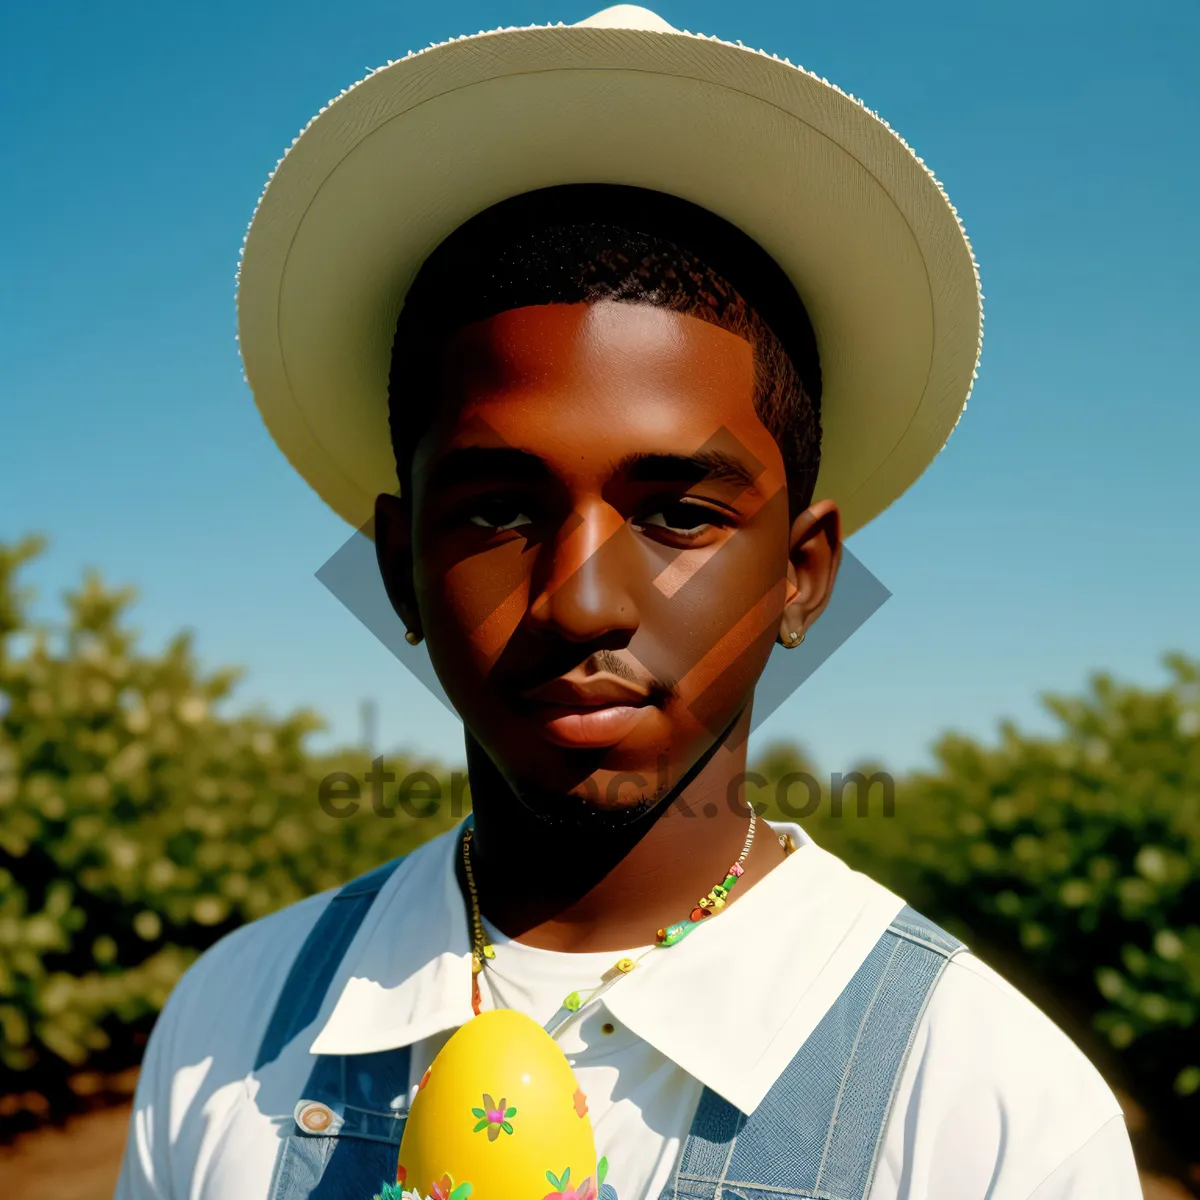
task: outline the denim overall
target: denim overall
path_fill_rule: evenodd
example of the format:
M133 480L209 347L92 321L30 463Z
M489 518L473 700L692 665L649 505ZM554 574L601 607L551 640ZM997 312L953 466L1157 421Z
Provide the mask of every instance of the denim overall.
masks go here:
M826 1015L750 1117L705 1087L671 1180L657 1200L865 1200L870 1189L891 1105L920 1017L945 966L964 945L906 906L882 936ZM275 1171L269 1200L369 1200L393 1179L408 1108L410 1049L403 1048L366 1054L316 1057ZM337 967L378 892L402 860L395 860L347 885L333 899L299 951L271 1017L254 1069L273 1061L294 1036L315 1020ZM599 1200L616 1200L616 1193L605 1183Z

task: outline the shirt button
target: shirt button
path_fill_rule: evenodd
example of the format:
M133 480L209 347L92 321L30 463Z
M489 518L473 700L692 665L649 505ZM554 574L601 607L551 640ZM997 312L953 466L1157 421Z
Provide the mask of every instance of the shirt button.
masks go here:
M294 1117L299 1127L306 1133L316 1135L335 1135L342 1124L341 1118L328 1106L320 1102L302 1100L295 1106Z

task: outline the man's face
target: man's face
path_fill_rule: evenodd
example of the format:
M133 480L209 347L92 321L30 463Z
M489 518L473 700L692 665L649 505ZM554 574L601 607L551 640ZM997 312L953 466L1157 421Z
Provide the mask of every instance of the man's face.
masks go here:
M782 453L754 410L754 352L745 340L701 319L642 304L603 302L526 307L471 325L451 339L444 357L444 396L414 458L411 489L413 590L434 669L457 712L513 790L548 818L581 806L629 815L671 788L745 709L770 652L787 595L790 525Z

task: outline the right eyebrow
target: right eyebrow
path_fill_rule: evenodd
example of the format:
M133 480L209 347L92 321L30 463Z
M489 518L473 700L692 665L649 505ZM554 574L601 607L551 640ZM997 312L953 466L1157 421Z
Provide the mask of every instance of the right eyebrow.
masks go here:
M435 464L429 476L427 488L430 493L486 479L513 478L544 480L550 478L550 473L542 459L529 452L507 447L467 446L451 450Z

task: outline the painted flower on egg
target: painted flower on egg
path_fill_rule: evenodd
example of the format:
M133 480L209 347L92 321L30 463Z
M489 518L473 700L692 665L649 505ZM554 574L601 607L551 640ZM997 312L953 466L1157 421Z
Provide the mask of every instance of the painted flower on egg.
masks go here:
M602 1157L598 1162L595 1182L589 1175L577 1189L570 1187L570 1168L566 1169L561 1176L555 1176L551 1171L546 1173L547 1178L557 1191L548 1194L543 1200L618 1200L617 1195L612 1186L604 1182L608 1167L607 1158Z
M434 1182L429 1200L467 1200L473 1189L469 1183L463 1183L456 1186L449 1174L444 1174L441 1180Z
M506 1107L506 1101L503 1097L498 1103L494 1102L490 1094L483 1093L483 1108L472 1108L472 1114L479 1119L472 1132L478 1133L486 1128L489 1141L495 1141L501 1131L511 1135L514 1130L509 1119L517 1114L516 1107Z
M591 1177L586 1178L578 1188L569 1187L571 1173L569 1168L558 1178L551 1171L546 1173L548 1180L557 1190L547 1195L543 1200L597 1200L596 1186Z

